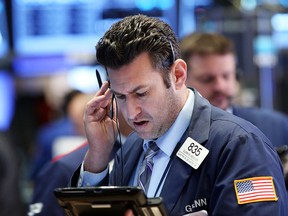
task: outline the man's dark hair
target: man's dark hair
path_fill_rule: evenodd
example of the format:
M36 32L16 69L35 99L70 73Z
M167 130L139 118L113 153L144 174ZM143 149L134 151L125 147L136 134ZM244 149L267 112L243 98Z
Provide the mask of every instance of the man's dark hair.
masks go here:
M62 106L62 111L65 116L69 115L68 114L68 108L74 98L79 95L84 94L80 91L75 89L73 89L71 90L65 94L63 99Z
M179 46L175 34L170 26L166 23L157 18L148 17L144 15L135 15L126 17L113 25L111 27L99 41L96 47L96 57L98 62L107 68L117 69L132 62L137 57L142 53L147 52L151 60L153 66L161 71L164 82L168 88L170 85L170 80L168 74L170 70L170 66L174 63L174 60L180 57Z

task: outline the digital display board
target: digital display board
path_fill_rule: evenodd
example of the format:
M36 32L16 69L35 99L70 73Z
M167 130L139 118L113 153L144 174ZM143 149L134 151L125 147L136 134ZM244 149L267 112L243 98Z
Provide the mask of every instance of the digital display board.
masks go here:
M12 0L13 32L14 49L17 55L57 55L61 54L65 55L73 53L95 54L95 46L97 42L111 25L120 19L131 14L145 13L154 16L162 16L173 24L174 19L173 14L166 11L174 10L173 5L174 1L161 1L162 5L166 2L173 2L166 8L155 5L151 8L147 7L148 3L143 4L143 1L125 0L121 1L105 0L98 1L90 0Z
M176 28L176 18L177 16L175 4L176 0L155 1L129 0L115 1L117 0L23 0L12 0L13 48L15 55L13 66L16 75L26 77L37 76L41 76L54 73L60 70L69 70L74 66L86 64L92 64L95 60L95 47L98 41L110 27L114 23L126 16L140 13L161 18L166 21L174 28Z
M4 58L8 54L9 50L9 37L8 32L7 15L7 10L5 5L5 1L4 0L0 0L0 58Z

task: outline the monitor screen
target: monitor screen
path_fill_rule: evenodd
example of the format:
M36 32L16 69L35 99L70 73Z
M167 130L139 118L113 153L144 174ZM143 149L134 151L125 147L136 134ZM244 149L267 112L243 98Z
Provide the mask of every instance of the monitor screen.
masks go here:
M117 1L109 0L103 0L99 1L91 0L67 0L63 1L57 0L12 0L13 39L15 52L19 55L57 55L61 54L65 55L73 53L82 54L95 54L95 46L97 42L107 29L115 22L121 18L128 15L141 13L145 13L150 15L163 16L163 18L167 18L163 11L173 10L173 3L167 8L156 8L156 4L152 7L147 7L148 3L144 4L136 3L144 1L130 0ZM171 15L167 14L171 17L168 19L172 25ZM169 2L175 2L170 0Z
M14 82L12 76L7 72L3 70L0 70L0 120L0 131L4 131L9 129L13 116L14 112L15 94Z
M58 70L62 70L78 64L82 65L86 63L91 64L95 59L95 45L112 24L124 17L129 15L141 13L165 19L174 28L176 28L176 21L175 4L176 0L158 1L163 3L156 4L150 1L130 0L99 0L101 1L90 0L12 0L13 47L16 57L13 63L15 74L21 76L41 76L53 73Z
M95 51L94 46L99 37L110 25L115 20L105 20L105 22L101 21L101 5L100 1L93 1L89 0L85 1L75 0L68 0L64 1L54 0L13 0L12 8L13 24L13 31L14 49L17 55L34 56L68 54L73 52L82 53L94 53Z
M0 0L0 59L6 57L9 51L9 41L8 32L7 17L5 1L4 0Z

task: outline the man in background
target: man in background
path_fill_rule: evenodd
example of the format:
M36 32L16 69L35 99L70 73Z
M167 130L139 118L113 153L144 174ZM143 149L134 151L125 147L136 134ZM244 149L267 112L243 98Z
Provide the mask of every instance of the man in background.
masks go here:
M288 184L288 172L287 168L288 164L287 160L288 128L288 118L285 114L275 111L253 107L243 107L233 104L233 100L237 93L239 82L238 84L239 75L236 71L236 58L233 43L227 38L219 34L213 33L192 33L183 38L180 43L180 47L183 59L187 62L187 77L186 84L197 89L203 97L209 100L210 103L237 116L249 121L259 128L271 141L277 150L283 164L286 183L286 188Z
M40 128L37 134L35 150L33 153L31 161L30 174L31 180L34 182L39 172L44 166L47 163L58 154L62 154L65 149L69 149L65 152L67 152L76 147L78 143L82 144L85 137L82 118L83 118L83 111L85 104L89 99L90 95L84 93L78 90L72 89L64 95L62 104L61 108L63 115L51 122L45 125ZM61 145L65 142L65 138L68 145ZM68 143L67 140L68 138L70 138Z
M59 204L54 194L54 189L64 187L66 188L73 173L82 162L84 158L86 152L88 148L88 143L84 142L82 145L68 153L57 156L47 163L39 172L35 181L35 185L33 194L32 199L30 203L27 215L30 216L64 216L65 214L64 210ZM132 129L128 126L120 112L118 116L120 136L117 140L110 155L110 165L113 166L113 159L117 151L125 141L126 137L128 136ZM77 107L82 107L82 109L78 110L78 114L73 115L71 110L71 118L81 115L82 118L83 112L86 103L78 100L71 104ZM83 127L83 123L82 119L77 121L79 125ZM79 102L76 106L75 102ZM79 123L82 121L82 124Z
M280 147L288 144L288 117L280 112L252 107L243 107L233 104L233 99L236 95L238 87L238 75L236 71L236 58L233 43L227 38L221 35L214 33L193 33L183 38L180 43L180 46L182 57L187 63L187 77L186 84L197 89L203 97L209 100L211 104L222 109L230 112L237 116L249 121L258 127L271 141L275 147Z

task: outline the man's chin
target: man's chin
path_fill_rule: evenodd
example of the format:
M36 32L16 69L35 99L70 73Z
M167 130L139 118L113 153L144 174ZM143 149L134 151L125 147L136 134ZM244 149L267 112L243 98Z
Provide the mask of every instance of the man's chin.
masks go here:
M153 139L151 137L151 133L149 133L141 131L136 131L136 132L140 138L145 139Z
M145 139L154 139L158 137L153 133L149 132L145 132L141 131L142 132L137 131L136 132L140 138Z

